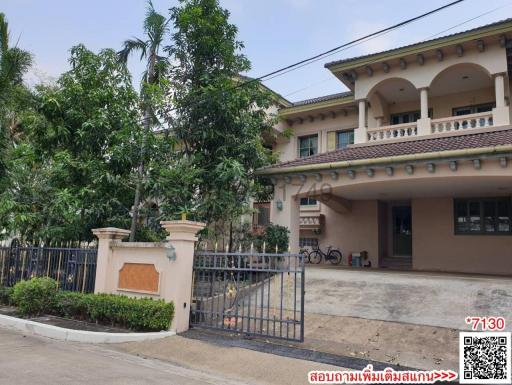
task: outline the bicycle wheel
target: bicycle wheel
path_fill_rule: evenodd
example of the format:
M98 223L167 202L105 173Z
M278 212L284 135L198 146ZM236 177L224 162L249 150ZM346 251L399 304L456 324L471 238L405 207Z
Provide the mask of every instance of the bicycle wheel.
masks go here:
M336 265L340 264L342 259L342 255L340 251L336 250L331 250L329 254L329 260L331 263L332 264L336 264Z
M317 251L311 251L309 255L309 259L310 263L315 264L320 264L320 263L322 260L322 255Z

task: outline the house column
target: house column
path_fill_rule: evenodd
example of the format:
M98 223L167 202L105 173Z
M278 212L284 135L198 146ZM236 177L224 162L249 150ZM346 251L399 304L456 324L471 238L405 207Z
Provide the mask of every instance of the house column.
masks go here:
M496 108L500 108L505 106L505 99L504 78L504 74L500 73L495 75L495 88Z
M421 115L421 119L424 119L428 118L428 88L421 88L420 91L420 95Z
M280 178L274 182L274 198L270 212L271 212L271 222L275 224L289 228L289 246L292 253L298 253L299 251L300 214L300 199L294 196L301 187L299 184L295 185Z
M506 104L505 99L505 73L497 73L499 74L494 74L496 107L492 110L493 118L493 126L501 126L510 124L509 108Z
M358 102L358 111L359 121L358 128L355 132L355 136L354 141L356 144L359 143L363 143L367 142L367 138L366 115L366 99L360 99Z
M428 115L428 88L424 87L419 89L420 93L420 102L421 116L419 120L417 120L417 135L419 136L423 135L427 135L431 133L431 120Z

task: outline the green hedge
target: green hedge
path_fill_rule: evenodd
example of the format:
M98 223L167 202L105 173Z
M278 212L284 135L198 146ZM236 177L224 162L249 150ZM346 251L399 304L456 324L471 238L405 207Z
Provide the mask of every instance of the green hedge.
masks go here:
M11 302L18 307L18 312L24 316L28 316L46 313L68 318L77 319L100 324L126 328L137 331L155 331L168 330L174 317L174 304L148 298L133 298L119 295L103 294L84 294L76 292L57 291L57 281L51 279L43 278L35 278L28 281L17 282L13 290L3 288L0 292L0 301L6 304Z
M9 287L4 287L0 286L0 304L3 305L11 305L12 303L12 298L13 288Z
M84 294L73 292L60 292L57 296L55 311L58 315L65 317L79 319L97 323L123 327L139 331L155 331L168 330L174 316L174 307L173 303L167 303L162 300L153 300L149 298L132 298L125 296L105 294Z
M13 302L18 308L19 313L25 316L33 316L42 314L54 308L58 290L56 281L49 278L34 278L28 281L19 281L14 287L11 297Z

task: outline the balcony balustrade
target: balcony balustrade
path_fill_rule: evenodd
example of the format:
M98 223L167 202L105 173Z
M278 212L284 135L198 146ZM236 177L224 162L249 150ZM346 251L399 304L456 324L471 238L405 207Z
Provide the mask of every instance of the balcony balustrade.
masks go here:
M431 134L447 133L452 132L459 132L464 130L491 127L494 125L492 111L480 113L435 119L431 120ZM418 137L418 127L416 122L408 123L373 128L367 129L368 142L378 142L396 139L414 137Z
M410 137L417 136L417 126L416 122L410 122L412 123L407 123L380 127L368 129L367 133L368 135L368 142L374 142L394 139Z
M447 132L461 131L468 129L481 128L493 126L493 117L492 112L484 112L480 113L437 119L431 120L431 130L432 134Z

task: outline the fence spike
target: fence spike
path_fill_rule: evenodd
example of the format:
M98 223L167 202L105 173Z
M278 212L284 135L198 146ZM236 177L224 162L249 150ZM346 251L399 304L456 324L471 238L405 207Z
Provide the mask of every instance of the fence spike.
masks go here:
M278 246L276 243L275 250L276 255L278 252Z
M250 251L251 255L253 252L254 244L255 243L251 242Z
M263 248L262 252L265 253L266 247L266 243L264 240L263 244Z
M214 251L217 252L218 248L218 243L216 240L215 244L215 248Z

